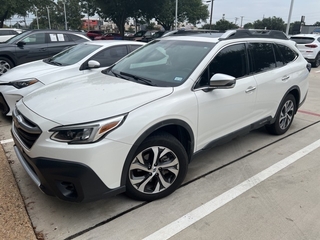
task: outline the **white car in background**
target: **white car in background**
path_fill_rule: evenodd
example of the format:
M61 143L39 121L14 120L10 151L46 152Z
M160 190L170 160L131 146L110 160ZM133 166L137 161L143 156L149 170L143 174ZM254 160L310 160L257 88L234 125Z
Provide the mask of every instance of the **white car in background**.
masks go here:
M297 34L299 35L294 35L289 38L297 43L297 47L307 61L311 63L313 67L318 67L320 64L320 34Z
M21 34L23 30L22 29L10 28L0 28L0 42L4 42L16 35Z
M28 63L18 66L1 76L0 77L0 109L5 115L10 116L15 106L15 103L24 96L37 89L43 86L59 80L82 75L98 71L101 68L109 66L113 64L126 55L145 44L141 42L125 41L111 40L107 41L103 41L86 42L79 44L59 53L53 57Z

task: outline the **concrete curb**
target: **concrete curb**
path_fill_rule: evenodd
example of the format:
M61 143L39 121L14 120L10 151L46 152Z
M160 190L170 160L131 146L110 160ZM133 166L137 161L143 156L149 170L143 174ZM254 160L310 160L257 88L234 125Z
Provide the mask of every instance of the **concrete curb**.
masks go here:
M34 231L29 217L22 197L8 161L2 146L1 144L0 151L0 213L0 233L1 239L26 239L30 240L37 239Z

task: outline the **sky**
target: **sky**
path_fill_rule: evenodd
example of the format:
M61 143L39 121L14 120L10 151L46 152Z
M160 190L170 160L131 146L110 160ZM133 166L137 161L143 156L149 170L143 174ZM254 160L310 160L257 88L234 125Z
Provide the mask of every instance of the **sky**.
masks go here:
M315 22L320 21L320 0L214 0L213 5L213 10L212 23L214 23L222 18L223 14L225 14L225 19L231 22L235 22L235 19L238 18L237 23L239 26L242 18L243 25L258 20L275 16L283 19L287 24L290 10L291 2L293 2L293 6L292 11L291 18L290 22L301 21L301 16L305 16L305 21L306 25L313 25ZM211 7L211 3L207 3L209 11L210 13ZM203 0L203 2L212 1L210 0Z
M213 0L213 10L212 23L214 23L222 18L223 14L225 15L225 19L231 22L235 22L239 25L241 25L241 19L242 21L242 25L259 20L275 16L283 19L285 23L287 23L291 4L292 1L293 3L292 13L290 22L301 21L301 16L305 16L305 21L306 25L313 25L315 22L320 21L320 0ZM209 15L211 10L211 0L202 0L203 3L209 1L208 5ZM26 17L27 25L33 20L34 16ZM12 18L12 25L17 21L22 19ZM209 23L209 18L206 22Z

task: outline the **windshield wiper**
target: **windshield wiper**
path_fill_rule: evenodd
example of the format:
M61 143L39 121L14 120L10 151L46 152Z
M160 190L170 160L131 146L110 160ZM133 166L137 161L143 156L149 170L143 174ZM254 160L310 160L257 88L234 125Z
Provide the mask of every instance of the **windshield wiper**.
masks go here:
M131 74L123 72L120 72L121 75L127 76L132 78L137 81L139 81L147 85L154 86L156 86L156 84L154 84L151 80L144 78Z
M115 73L112 69L108 69L108 71L104 70L103 69L103 73L111 75L110 74L110 72L113 76L127 80L129 79L119 74Z
M63 64L58 62L52 61L52 58L47 58L42 60L45 61L43 62L50 64L58 66L61 66Z

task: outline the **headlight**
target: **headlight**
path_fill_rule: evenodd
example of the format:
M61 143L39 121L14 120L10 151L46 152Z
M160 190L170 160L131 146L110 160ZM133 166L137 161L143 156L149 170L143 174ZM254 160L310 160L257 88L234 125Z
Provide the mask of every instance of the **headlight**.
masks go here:
M115 117L111 118L100 121L84 124L72 125L57 127L50 130L50 132L54 132L50 139L61 142L65 142L71 144L75 144L92 143L97 141L107 134L118 127L125 121L126 115L122 115Z
M9 82L9 84L13 86L18 89L20 89L26 87L27 87L36 83L40 81L39 80L35 78L27 78L29 79L25 79L14 81Z

